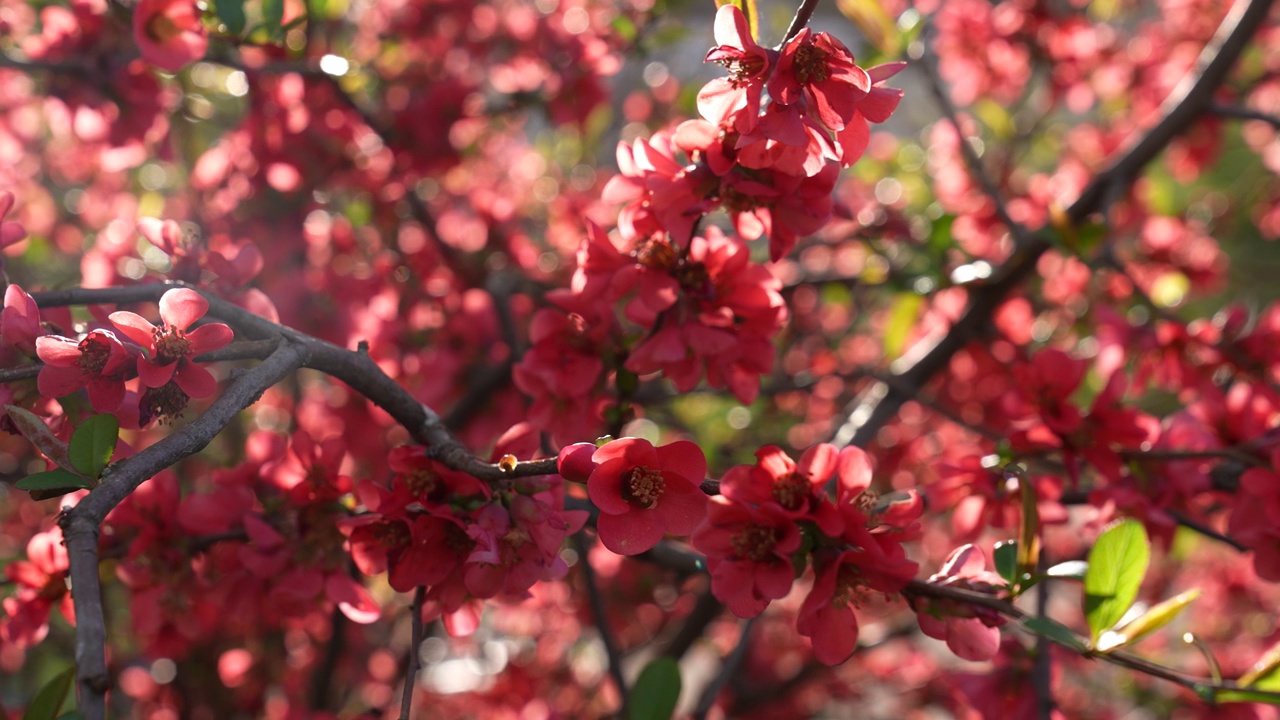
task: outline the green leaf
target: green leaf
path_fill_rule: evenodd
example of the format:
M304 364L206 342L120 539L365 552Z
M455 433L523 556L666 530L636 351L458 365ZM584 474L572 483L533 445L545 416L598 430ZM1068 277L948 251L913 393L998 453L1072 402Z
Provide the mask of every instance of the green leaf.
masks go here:
M283 35L284 0L263 0L262 6L263 18L264 21L262 25L273 39L281 39Z
M678 664L673 658L661 657L649 663L641 673L630 695L629 720L670 720L675 710L681 688L681 679Z
M758 41L759 39L759 16L755 0L716 0L717 8L726 5L733 5L739 8L742 12L746 20L752 39Z
M108 464L117 444L119 424L115 415L101 414L86 418L74 431L69 446L70 460L75 469L91 478L100 478L102 471Z
M6 405L5 408L11 420L24 437L33 444L47 457L60 467L72 472L76 472L74 467L69 458L67 444L53 434L44 421L33 413L22 408L12 405Z
M1275 705L1280 705L1280 695L1273 691L1246 689L1225 689L1219 690L1209 687L1201 695L1207 702L1216 703L1241 702L1257 702Z
M58 716L57 720L84 720L84 715L78 710L74 710Z
M1008 540L995 543L993 550L993 558L996 571L1006 582L1011 589L1017 585L1018 578L1017 565L1017 540Z
M1068 627L1057 621L1045 616L1030 616L1021 621L1023 628L1037 635L1042 636L1058 644L1079 652L1086 652L1088 648Z
M246 23L244 8L244 0L217 0L215 9L218 17L227 28L228 33L238 37L243 33Z
M1197 588L1179 594L1156 605L1114 632L1105 632L1099 640L1098 650L1105 652L1127 645L1131 645L1138 640L1172 621L1178 614L1201 595L1201 591Z
M93 487L92 481L78 474L72 473L60 468L50 470L29 475L18 481L15 486L19 489L30 492L33 499L42 500L60 496L78 489L88 489Z
M1271 646L1237 682L1241 687L1256 687L1268 690L1280 690L1280 641Z
M76 668L72 666L55 676L38 691L23 714L23 720L56 720L75 679Z
M1095 645L1103 632L1113 627L1124 615L1136 597L1150 561L1150 546L1145 530L1139 521L1124 519L1112 525L1100 535L1088 558L1089 567L1084 576L1085 614Z
M896 294L890 308L888 321L884 330L883 339L884 355L887 360L893 360L900 356L905 349L906 343L912 329L915 325L923 306L923 296L912 292L901 292Z

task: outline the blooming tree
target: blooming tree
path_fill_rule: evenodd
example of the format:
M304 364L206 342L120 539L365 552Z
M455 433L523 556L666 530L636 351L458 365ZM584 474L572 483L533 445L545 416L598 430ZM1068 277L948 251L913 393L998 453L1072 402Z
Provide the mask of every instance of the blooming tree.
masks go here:
M1276 718L1280 697L1280 310L1268 241L1280 236L1280 20L1270 0L1109 2L803 0L796 9L736 0L696 7L646 0L400 0L365 4L343 0L0 0L0 406L0 718L714 717L808 716L1014 718L1154 716ZM706 67L676 61L695 44Z

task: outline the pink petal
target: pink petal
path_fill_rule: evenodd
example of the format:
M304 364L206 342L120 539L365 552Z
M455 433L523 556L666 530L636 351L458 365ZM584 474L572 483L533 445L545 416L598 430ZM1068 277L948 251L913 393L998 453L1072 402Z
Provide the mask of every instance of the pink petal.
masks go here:
M81 355L78 342L64 337L53 335L39 336L35 341L37 355L44 363L65 367L72 367L77 365Z
M182 232L178 223L172 220L166 220L150 217L138 218L136 225L138 232L152 244L169 254L173 254L181 247Z
M380 609L377 603L367 590L350 577L341 573L333 573L325 580L325 594L328 599L336 603L340 611L353 622L360 624L371 624L380 618Z
M232 341L234 334L230 327L221 323L207 323L185 334L186 339L191 342L190 353L196 355L223 347Z
M622 497L622 475L633 467L625 459L617 459L596 467L587 480L588 495L592 503L604 513L615 515L630 513L633 507Z
M127 311L118 311L110 314L109 319L123 334L139 345L150 350L154 348L154 335L155 325L135 313Z
M689 441L677 441L657 449L657 468L665 472L673 472L687 479L695 485L699 485L706 477L707 466L705 456L698 445Z
M655 511L636 511L625 515L617 515L601 514L597 521L597 531L602 544L611 551L620 555L635 555L651 549L661 540L664 534L664 523Z
M85 387L87 380L80 369L72 367L60 367L52 365L47 365L40 369L37 379L37 387L41 395L47 398L60 398L73 393Z
M612 459L624 459L633 466L656 466L654 449L651 443L639 438L627 437L609 442L599 448L593 453L592 460L598 464L602 464Z
M146 387L156 388L161 387L171 380L177 367L177 363L169 363L165 365L156 365L140 354L137 363L138 375Z
M124 399L126 393L123 381L117 379L95 378L88 383L88 391L90 402L96 413L112 413L119 409Z
M850 446L841 451L839 458L839 485L841 494L857 495L868 488L872 479L872 471L870 459L862 449Z
M697 486L683 482L679 476L673 477L669 472L664 474L667 486L657 505L652 512L661 516L666 532L678 535L690 535L707 515L708 498Z
M828 443L821 443L810 448L802 455L798 468L799 474L808 477L812 485L816 488L820 488L834 473L837 467L837 459L840 454L836 447Z
M207 313L209 305L206 299L198 293L188 288L175 288L166 292L159 301L160 316L166 324L184 331Z
M751 563L737 562L724 562L713 571L711 587L714 596L723 603L738 617L746 619L759 615L768 605L770 600L755 593L753 586L755 565Z
M180 366L173 378L181 389L191 398L199 399L208 397L216 391L217 381L207 369L200 365L187 361L180 361L174 365Z
M786 478L797 470L794 462L779 446L769 445L761 448L755 453L758 460L758 465L773 478Z
M841 608L828 607L818 611L816 621L818 631L811 635L815 657L821 662L828 665L837 665L847 661L856 648L858 633L857 619L852 609L847 607Z
M985 626L978 618L953 618L949 620L946 640L948 647L960 658L972 661L985 661L995 656L1000 646L1000 633L998 628Z

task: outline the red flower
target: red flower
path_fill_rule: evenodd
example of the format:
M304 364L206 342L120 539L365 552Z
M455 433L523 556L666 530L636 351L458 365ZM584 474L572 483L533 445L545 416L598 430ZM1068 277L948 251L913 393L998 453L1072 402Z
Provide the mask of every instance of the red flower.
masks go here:
M858 466L868 463L861 449L850 447L838 452L834 445L823 443L810 448L803 454L799 466L779 447L772 445L763 447L756 452L758 463L754 466L737 466L728 471L722 480L721 491L725 497L738 502L776 505L794 522L800 520L814 521L827 536L838 536L843 529L843 520L826 495L825 485L838 471L842 475L858 473Z
M41 325L40 312L33 298L16 284L9 284L5 291L3 310L0 314L1 334L5 343L28 355L35 354L35 340L45 333Z
M852 53L838 40L826 33L813 33L808 27L799 32L783 49L776 68L768 84L770 95L783 104L791 105L806 99L813 104L822 123L835 132L841 130L855 117L859 101L871 90L872 80L867 71L856 65Z
M146 350L146 357L140 356L137 363L138 374L147 388L162 388L172 380L188 397L206 398L216 390L216 381L207 369L191 361L192 357L224 346L232 340L232 330L222 323L209 323L192 330L188 328L208 312L208 302L197 292L183 287L166 291L159 303L162 326L156 327L136 313L121 311L111 313L110 320L121 332Z
M948 646L958 657L973 661L984 661L993 658L1000 646L999 627L1005 623L1004 618L994 611L969 604L920 597L919 602L913 602L922 632L936 639L945 640ZM955 549L948 557L940 571L929 578L930 583L994 594L996 588L1007 584L998 574L986 570L986 559L982 551L973 545L967 544Z
M0 624L0 638L24 648L39 643L48 632L48 618L55 603L70 623L75 624L74 608L66 581L69 568L68 556L60 529L56 527L32 537L27 546L27 560L10 562L5 569L5 577L17 586L16 593L2 602L6 617Z
M747 21L740 9L732 4L726 4L719 7L714 26L715 38L719 46L709 51L704 61L720 63L730 72L729 77L715 79L705 85L698 94L697 103L699 111L709 122L721 126L735 125L740 132L749 132L755 125L758 118L762 93L771 63L769 51L757 44L752 37Z
M129 351L111 331L94 329L78 342L69 338L53 335L41 336L36 339L37 356L46 363L40 371L37 381L39 391L44 397L59 398L88 387L90 402L97 413L113 413L119 408L125 397L124 376L131 360Z
M208 40L205 29L201 22L199 11L192 0L141 0L135 8L133 18L133 34L144 59L160 68L170 71L178 71L188 64L203 57L207 51Z
M800 546L801 538L798 525L790 515L774 503L758 504L735 502L724 496L711 498L707 517L693 534L692 543L700 551L706 554L713 594L737 616L747 618L758 616L772 600L787 596L795 577L791 556Z
M869 143L870 135L869 123L882 123L895 111L904 94L901 89L884 87L881 84L905 68L906 63L899 62L880 65L872 68L867 71L873 84L869 92L857 102L854 115L836 135L836 143L841 164L846 167L850 166L860 158Z
M918 565L907 558L901 546L891 536L864 534L864 542L852 549L815 554L815 583L801 607L797 621L797 632L811 638L816 659L825 664L834 665L846 661L857 646L858 624L855 608L869 592L896 593L903 589L915 575Z
M600 539L606 548L621 555L634 555L652 548L667 533L689 535L707 513L707 499L699 487L706 474L706 460L700 448L692 442L680 441L657 448L644 439L623 438L606 444L595 451L591 459L597 464L587 481L588 493L591 500L601 511L597 524Z

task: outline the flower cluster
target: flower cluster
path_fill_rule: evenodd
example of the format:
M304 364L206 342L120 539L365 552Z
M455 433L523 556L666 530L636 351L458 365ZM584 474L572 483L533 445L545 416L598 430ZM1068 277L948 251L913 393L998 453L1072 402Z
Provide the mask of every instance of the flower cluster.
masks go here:
M698 106L702 119L687 121L674 132L619 148L620 173L605 190L605 199L626 202L618 227L627 241L664 233L680 248L691 242L693 227L701 215L718 208L728 212L738 234L749 240L768 235L771 258L775 261L788 254L800 236L814 232L831 220L831 194L839 166L851 166L864 152L870 139L869 122L884 122L897 107L903 92L881 85L906 65L897 63L865 70L857 65L850 50L829 34L802 29L777 52L762 47L754 40L742 11L730 3L720 7L715 22L716 46L705 59L725 66L730 76L713 80L698 93ZM689 164L676 161L676 149L688 156Z
M564 509L563 481L557 476L524 479L500 489L490 489L471 476L454 471L427 457L424 447L404 446L392 451L391 467L394 472L389 488L369 481L360 482L355 491L366 511L338 523L347 538L352 558L362 573L372 576L386 572L391 587L402 592L425 587L428 615L441 618L452 635L465 635L474 630L482 600L500 597L515 600L525 599L535 582L560 578L569 570L559 553L565 538L583 527L588 513Z
M755 617L774 600L788 595L798 571L811 561L815 582L801 606L796 628L800 634L810 637L818 660L835 665L850 657L856 645L858 625L855 607L870 593L899 593L914 576L918 564L908 559L901 544L918 536L922 502L913 492L900 501L883 503L870 487L872 472L868 456L856 447L839 450L827 443L807 449L798 465L780 449L770 445L758 451L756 465L733 467L721 481L722 495L712 499L706 518L693 534L693 546L706 554L714 595L739 617ZM829 485L834 483L838 499L833 503L828 494Z

